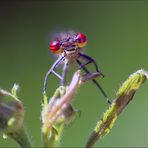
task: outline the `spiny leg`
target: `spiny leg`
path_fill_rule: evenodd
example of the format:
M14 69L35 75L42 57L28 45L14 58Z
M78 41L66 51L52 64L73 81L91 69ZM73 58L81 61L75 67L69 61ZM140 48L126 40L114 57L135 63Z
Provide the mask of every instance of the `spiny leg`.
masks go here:
M85 66L84 67L89 64L92 63L93 63L95 67L97 72L101 74L99 75L102 75L104 78L104 76L100 71L97 64L96 63L94 59L87 55L81 52L79 54L80 58L84 59L85 61L86 59L86 63L85 64L81 64L81 67Z
M51 73L54 73L59 79L63 79L62 78L59 74L54 71L54 70L58 65L59 67L60 62L64 59L64 56L62 56L58 58L49 70L46 74L44 81L43 92L42 92L44 96L46 94L46 90L48 77Z
M93 83L97 84L96 85L99 89L105 98L109 105L110 104L112 103L108 97L103 89L97 81L96 79L92 79ZM89 71L85 66L81 67L82 64L78 59L76 60L77 62L80 66L80 68L82 68L87 74L91 73Z

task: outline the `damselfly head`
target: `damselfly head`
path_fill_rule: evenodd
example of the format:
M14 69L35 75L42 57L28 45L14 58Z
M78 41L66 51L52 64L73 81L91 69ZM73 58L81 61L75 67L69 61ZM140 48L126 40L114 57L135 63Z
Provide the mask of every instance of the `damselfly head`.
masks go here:
M55 40L50 43L50 51L53 53L57 54L61 54L63 51L68 52L72 52L77 51L77 50L82 48L86 45L87 41L87 39L85 35L81 33L74 33L76 34L72 33L74 34L64 34L63 36L63 33L61 38L61 36Z

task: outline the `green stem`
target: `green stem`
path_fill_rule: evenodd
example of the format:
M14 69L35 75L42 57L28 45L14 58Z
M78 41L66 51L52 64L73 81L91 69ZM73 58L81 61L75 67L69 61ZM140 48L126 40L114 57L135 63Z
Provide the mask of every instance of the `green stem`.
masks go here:
M148 74L146 71L142 70L138 70L138 71L129 76L129 78L125 81L117 92L116 95L115 99L114 99L112 104L110 106L106 111L98 122L90 137L87 142L86 147L89 148L93 146L100 138L109 133L114 124L116 120L119 115L133 98L134 95L139 88L144 82L147 78L148 80Z
M21 128L15 132L11 133L7 133L7 135L13 139L19 144L21 148L32 148L33 146L29 136L24 126L21 127L23 128Z
M49 147L53 147L51 148L56 147L60 147L60 142L61 136L63 129L64 126L61 126L57 129L53 127L49 128L50 127L47 128L46 126L43 130L42 128L42 132L43 146L44 148Z
M44 147L55 147L55 133L52 132L52 134L49 130L49 128L45 128L47 129L43 129L42 132L43 148ZM44 131L43 132L43 130L44 130ZM49 134L49 132L50 132L50 133Z

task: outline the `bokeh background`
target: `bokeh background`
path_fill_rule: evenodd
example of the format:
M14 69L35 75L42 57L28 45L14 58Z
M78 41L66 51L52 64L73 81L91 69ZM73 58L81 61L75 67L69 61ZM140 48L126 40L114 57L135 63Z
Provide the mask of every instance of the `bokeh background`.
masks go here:
M0 1L0 83L0 87L5 89L10 90L14 83L18 83L21 88L19 94L20 97L25 106L25 123L32 138L35 146L41 146L40 125L41 127L40 115L43 83L45 74L54 61L54 57L49 52L48 47L52 32L66 29L71 31L71 29L85 33L88 39L88 44L85 52L96 60L100 68L105 75L105 79L99 79L101 84L111 98L115 96L116 91L128 75L141 68L148 70L148 65L147 61L148 57L148 2L140 0L118 1L114 0L110 1L88 0L84 1L72 0L57 0L41 1L30 0L32 1ZM98 142L95 146L100 147L133 147L148 146L148 115L148 82L146 82L136 94L134 99L129 105L118 119L115 125L109 134ZM70 127L65 130L61 144L62 147L80 147L84 146L88 138L98 119L107 108L107 104L101 94L91 82L88 82L81 87L76 96L73 103L75 107L81 111L81 117L76 119L74 123ZM2 135L1 133L0 145L1 147L8 146L18 146L15 142L10 139L6 140L2 139ZM54 90L59 84L57 78L53 76L48 84L48 90Z

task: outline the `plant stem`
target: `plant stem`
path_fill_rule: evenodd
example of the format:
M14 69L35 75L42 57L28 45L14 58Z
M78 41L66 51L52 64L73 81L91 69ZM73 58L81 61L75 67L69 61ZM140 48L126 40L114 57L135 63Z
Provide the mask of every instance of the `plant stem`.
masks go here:
M139 88L144 82L148 77L148 73L146 71L142 70L138 70L138 71L129 76L129 78L125 81L117 92L116 95L115 99L114 99L112 104L110 106L106 111L98 122L90 137L87 142L86 147L88 148L93 147L93 146L97 141L98 140L102 137L110 132L110 130L113 126L118 116L128 104L133 98L134 95Z
M62 136L61 136L65 126L69 124L69 122L71 122L75 114L75 113L71 105L71 103L77 90L82 83L81 80L81 75L79 69L74 75L71 82L69 86L61 86L56 90L54 94L51 98L48 104L46 102L48 101L44 101L45 103L44 105L43 103L42 116L41 114L42 120L42 132L43 146L46 147L59 147L59 142ZM44 98L47 98L45 95Z
M19 144L21 148L32 148L33 146L29 136L24 126L23 126L15 132L11 133L7 133L7 135L13 139Z

